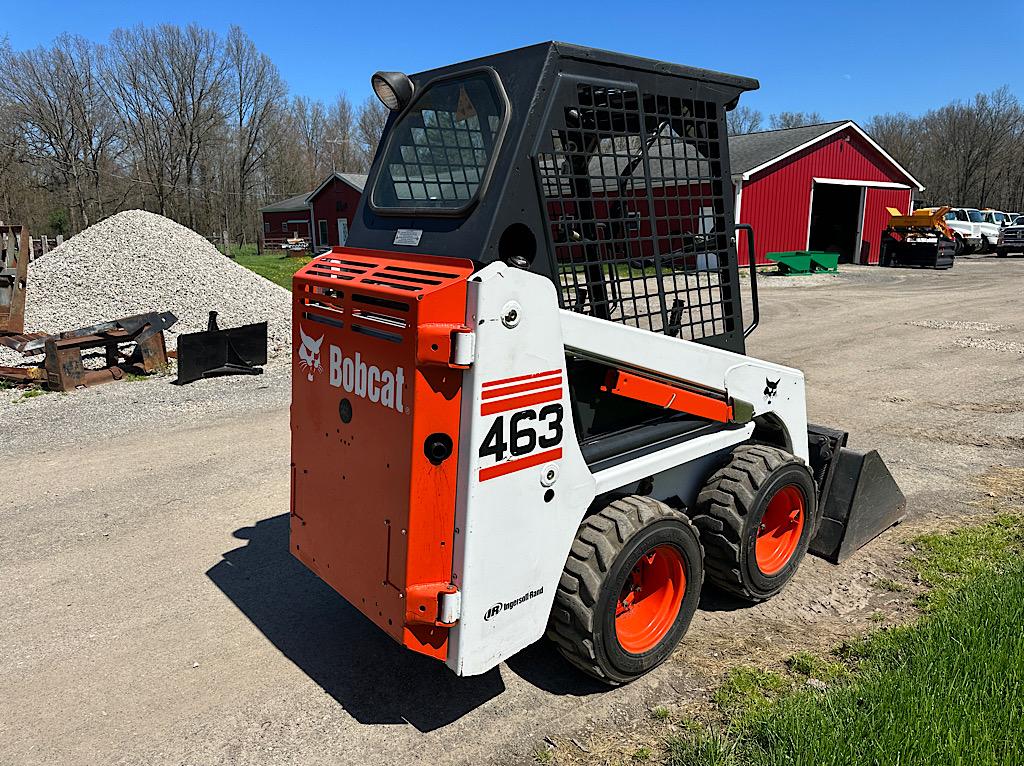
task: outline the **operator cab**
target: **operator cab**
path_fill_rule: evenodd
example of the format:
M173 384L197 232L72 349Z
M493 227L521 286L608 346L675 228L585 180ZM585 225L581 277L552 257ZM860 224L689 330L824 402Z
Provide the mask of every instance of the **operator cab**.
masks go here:
M759 86L751 79L553 42L540 44L410 76L382 72L374 76L374 88L392 110L348 242L351 247L472 258L478 268L496 260L547 276L556 286L561 308L737 352L745 352L725 115L743 92ZM567 361L577 434L591 465L628 459L639 446L693 436L730 426L672 412L661 405L617 396L610 384L614 370L599 360L570 356Z

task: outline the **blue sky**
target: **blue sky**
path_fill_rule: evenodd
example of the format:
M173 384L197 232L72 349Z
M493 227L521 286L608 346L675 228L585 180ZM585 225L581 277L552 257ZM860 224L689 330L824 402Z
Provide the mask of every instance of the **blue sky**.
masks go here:
M633 1L613 3L578 0L562 3L521 0L498 3L308 1L225 3L177 0L173 2L61 0L5 0L3 11L7 37L16 49L45 44L63 30L101 41L118 25L194 22L225 33L230 24L239 24L275 61L294 93L331 100L340 90L358 103L368 94L369 74L380 68L412 72L552 38L759 78L762 90L744 96L742 102L765 113L781 111L818 111L827 119L850 118L863 121L875 113L900 110L915 113L1006 84L1024 99L1024 38L1021 31L1024 14L1019 0L998 0L977 6L943 0L929 3L819 0L812 2L773 0L698 3L682 0L659 6Z

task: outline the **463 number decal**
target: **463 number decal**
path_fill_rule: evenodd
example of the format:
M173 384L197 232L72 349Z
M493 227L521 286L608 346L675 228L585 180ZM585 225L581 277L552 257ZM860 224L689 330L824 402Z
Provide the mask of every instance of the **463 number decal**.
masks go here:
M544 450L556 447L561 443L564 431L563 422L564 409L562 403L552 403L537 409L525 409L514 412L508 415L499 415L494 421L479 449L479 457L484 458L492 458L496 461L503 461L508 456L517 458L526 456L539 449Z

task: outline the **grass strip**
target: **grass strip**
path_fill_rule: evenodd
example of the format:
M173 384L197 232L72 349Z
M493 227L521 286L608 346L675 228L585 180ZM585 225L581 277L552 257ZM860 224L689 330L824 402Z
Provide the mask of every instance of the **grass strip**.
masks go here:
M253 254L245 255L235 255L235 262L246 268L290 291L292 277L297 270L309 262L311 258L304 256L294 256L271 254L257 255Z
M747 764L811 766L830 764L947 764L998 765L1024 763L1024 570L1021 518L1006 514L984 525L918 539L912 565L931 588L920 600L925 615L915 624L883 630L841 649L836 663L801 655L788 662L793 677L822 679L815 689L783 681L779 675L741 668L734 671L715 697L728 725L669 739L666 762L672 766L743 766Z

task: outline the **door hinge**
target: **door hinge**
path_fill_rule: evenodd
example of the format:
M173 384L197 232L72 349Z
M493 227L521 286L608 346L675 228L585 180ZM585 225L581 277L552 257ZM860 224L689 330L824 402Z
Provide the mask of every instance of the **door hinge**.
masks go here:
M451 627L459 620L461 612L461 594L454 585L447 583L428 583L408 586L406 590L406 625L424 624L442 627Z
M475 355L475 334L468 326L452 324L422 324L417 329L417 363L425 365L442 365L457 369L466 369L471 366Z

